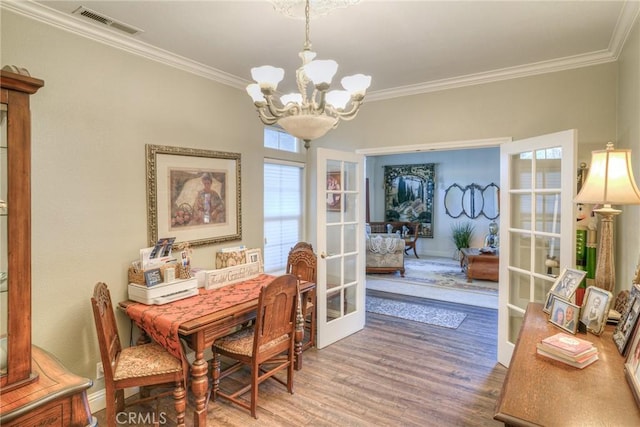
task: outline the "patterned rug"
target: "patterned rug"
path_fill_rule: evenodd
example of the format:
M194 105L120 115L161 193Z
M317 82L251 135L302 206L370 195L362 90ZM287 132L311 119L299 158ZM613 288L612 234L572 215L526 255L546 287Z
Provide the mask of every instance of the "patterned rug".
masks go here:
M418 259L411 257L405 257L405 277L401 277L399 272L383 274L367 274L366 280L386 280L406 282L421 285L436 286L446 288L486 293L490 295L498 295L498 283L496 282L475 279L469 284L465 274L461 269L459 261L449 258L445 258L431 257Z
M429 324L453 329L457 329L458 327L466 317L467 314L421 304L408 303L371 296L366 296L366 311Z

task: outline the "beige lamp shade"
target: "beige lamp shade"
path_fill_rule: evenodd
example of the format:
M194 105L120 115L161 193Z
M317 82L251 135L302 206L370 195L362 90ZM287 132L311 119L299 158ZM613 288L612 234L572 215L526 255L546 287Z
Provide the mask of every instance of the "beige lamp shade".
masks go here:
M613 144L609 141L606 150L593 151L590 167L586 180L573 202L580 203L612 205L640 204L640 192L635 182L631 162L631 150L625 149L614 149Z

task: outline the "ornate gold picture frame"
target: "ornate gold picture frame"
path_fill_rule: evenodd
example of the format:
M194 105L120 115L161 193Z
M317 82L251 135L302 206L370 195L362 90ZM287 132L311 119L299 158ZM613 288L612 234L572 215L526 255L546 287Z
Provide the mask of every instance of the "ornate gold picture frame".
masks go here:
M153 145L146 145L146 157L148 240L150 247L161 237L176 237L176 243L188 242L191 247L241 239L241 154L180 147Z

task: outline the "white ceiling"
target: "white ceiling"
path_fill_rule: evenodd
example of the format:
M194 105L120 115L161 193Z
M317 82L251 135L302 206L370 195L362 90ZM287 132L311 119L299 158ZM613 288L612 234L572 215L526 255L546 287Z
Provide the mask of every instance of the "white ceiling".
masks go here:
M310 27L311 42L320 59L335 59L340 65L336 78L359 72L373 76L368 100L381 99L615 61L640 9L640 0L620 1L401 1L362 0L358 4L312 20ZM300 64L298 54L304 41L304 21L286 17L276 12L268 1L59 1L15 2L3 0L2 7L174 66L241 89L250 82L250 67L268 64L285 68L285 80L280 88L284 91L293 89L294 71ZM81 5L128 25L142 29L141 33L132 36L70 13Z

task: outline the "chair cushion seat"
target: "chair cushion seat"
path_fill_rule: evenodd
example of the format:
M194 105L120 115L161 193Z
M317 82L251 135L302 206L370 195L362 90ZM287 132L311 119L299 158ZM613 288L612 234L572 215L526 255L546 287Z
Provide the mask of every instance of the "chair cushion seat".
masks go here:
M162 347L156 343L151 343L122 349L117 362L114 372L114 380L121 380L129 378L143 377L148 376L178 372L182 372L182 362L170 354Z
M253 341L255 332L253 327L246 328L232 334L219 339L214 342L214 348L230 353L251 357L253 349ZM276 339L264 344L260 350L260 351L264 351L289 339L289 334L284 334Z

